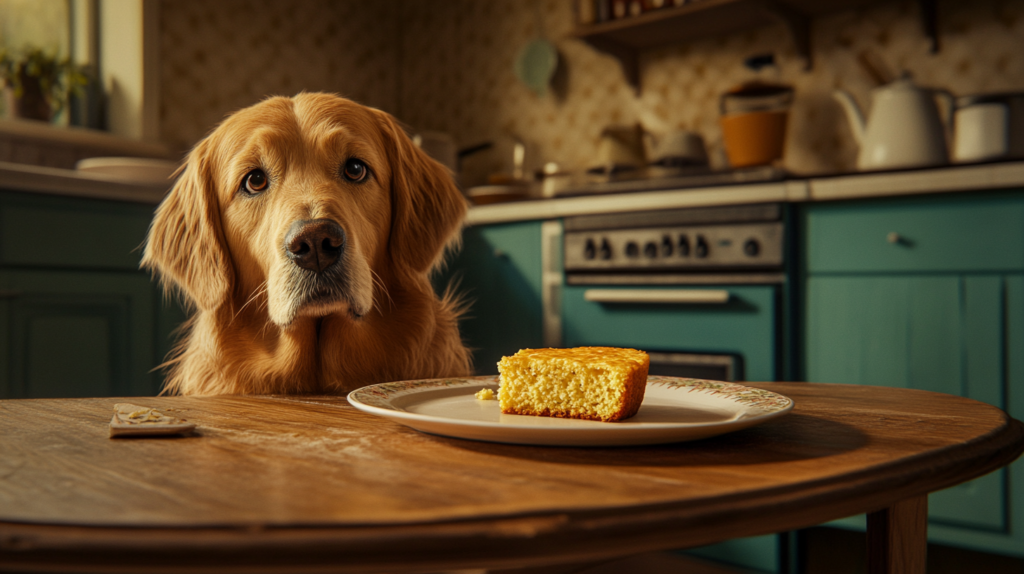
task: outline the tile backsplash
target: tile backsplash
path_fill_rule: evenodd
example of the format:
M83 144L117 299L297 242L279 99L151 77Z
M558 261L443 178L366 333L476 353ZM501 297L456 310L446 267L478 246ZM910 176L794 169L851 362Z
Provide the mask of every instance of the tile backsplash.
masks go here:
M940 52L930 53L915 1L885 2L863 9L822 16L812 22L813 69L806 70L783 26L774 26L686 42L642 52L640 95L628 85L616 60L569 36L575 24L573 0L475 0L358 2L350 0L305 0L301 2L164 0L161 11L162 102L161 135L171 149L185 150L228 113L274 93L290 95L302 90L334 91L395 114L414 129L448 132L460 146L515 137L525 142L535 165L551 160L570 170L594 166L600 132L608 125L638 123L653 133L679 128L697 131L707 140L714 163L724 162L718 119L719 94L755 75L742 61L754 54L774 53L778 65L765 73L796 88L784 163L791 170L808 174L852 170L857 150L844 116L831 95L836 88L848 89L863 106L868 106L872 81L857 61L863 52L874 56L894 71L908 71L920 85L946 89L957 95L1024 89L1024 2L1017 0L938 1ZM517 79L513 67L521 48L538 36L553 41L561 58L553 89L540 98Z

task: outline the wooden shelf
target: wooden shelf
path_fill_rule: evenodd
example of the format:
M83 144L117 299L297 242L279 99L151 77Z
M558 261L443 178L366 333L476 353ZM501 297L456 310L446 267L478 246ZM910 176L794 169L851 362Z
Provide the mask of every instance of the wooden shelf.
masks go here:
M807 68L811 68L810 29L810 18L823 14L859 8L879 3L886 0L693 0L685 5L655 10L631 17L577 27L572 35L617 58L620 62L628 82L640 91L639 52L646 49L780 23L784 24L792 37L798 53L805 58ZM935 0L919 0L930 5Z

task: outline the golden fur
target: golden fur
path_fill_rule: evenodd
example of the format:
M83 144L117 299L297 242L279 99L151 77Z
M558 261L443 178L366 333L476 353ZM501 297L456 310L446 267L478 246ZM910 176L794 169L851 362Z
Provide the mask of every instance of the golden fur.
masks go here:
M467 206L447 170L418 149L390 115L330 94L304 93L292 98L275 97L233 114L192 150L174 187L155 212L141 265L159 273L166 288L178 287L194 310L172 360L165 392L183 394L260 394L343 393L367 384L395 380L468 375L471 361L457 331L458 305L447 294L442 300L435 295L427 276L456 238ZM344 251L331 272L316 273L299 267L286 255L285 238L295 221L326 220L334 220L344 231ZM344 179L341 171L351 157L360 159L370 168L367 180L357 183ZM256 196L245 192L246 175L257 169L266 173L267 189Z

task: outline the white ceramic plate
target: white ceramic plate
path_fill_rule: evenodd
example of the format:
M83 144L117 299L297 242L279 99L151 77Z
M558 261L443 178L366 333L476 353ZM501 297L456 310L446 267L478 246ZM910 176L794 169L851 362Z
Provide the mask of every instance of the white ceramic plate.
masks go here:
M624 421L611 423L581 420L502 414L497 400L477 400L474 393L483 388L498 389L498 376L389 382L360 388L348 394L348 401L359 410L385 417L423 432L445 436L502 443L569 446L610 446L656 444L700 439L753 426L789 412L793 406L793 400L776 393L732 383L658 376L649 376L644 400L638 414Z

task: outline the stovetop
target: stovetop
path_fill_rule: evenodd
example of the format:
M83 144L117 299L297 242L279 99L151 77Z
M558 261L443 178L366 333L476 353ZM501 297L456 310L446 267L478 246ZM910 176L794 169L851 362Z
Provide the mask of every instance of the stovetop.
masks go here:
M756 167L718 171L698 167L673 169L657 168L604 175L589 175L589 182L579 186L556 191L555 195L560 197L612 193L621 193L718 186L780 181L791 175L786 170L772 166L760 166Z

